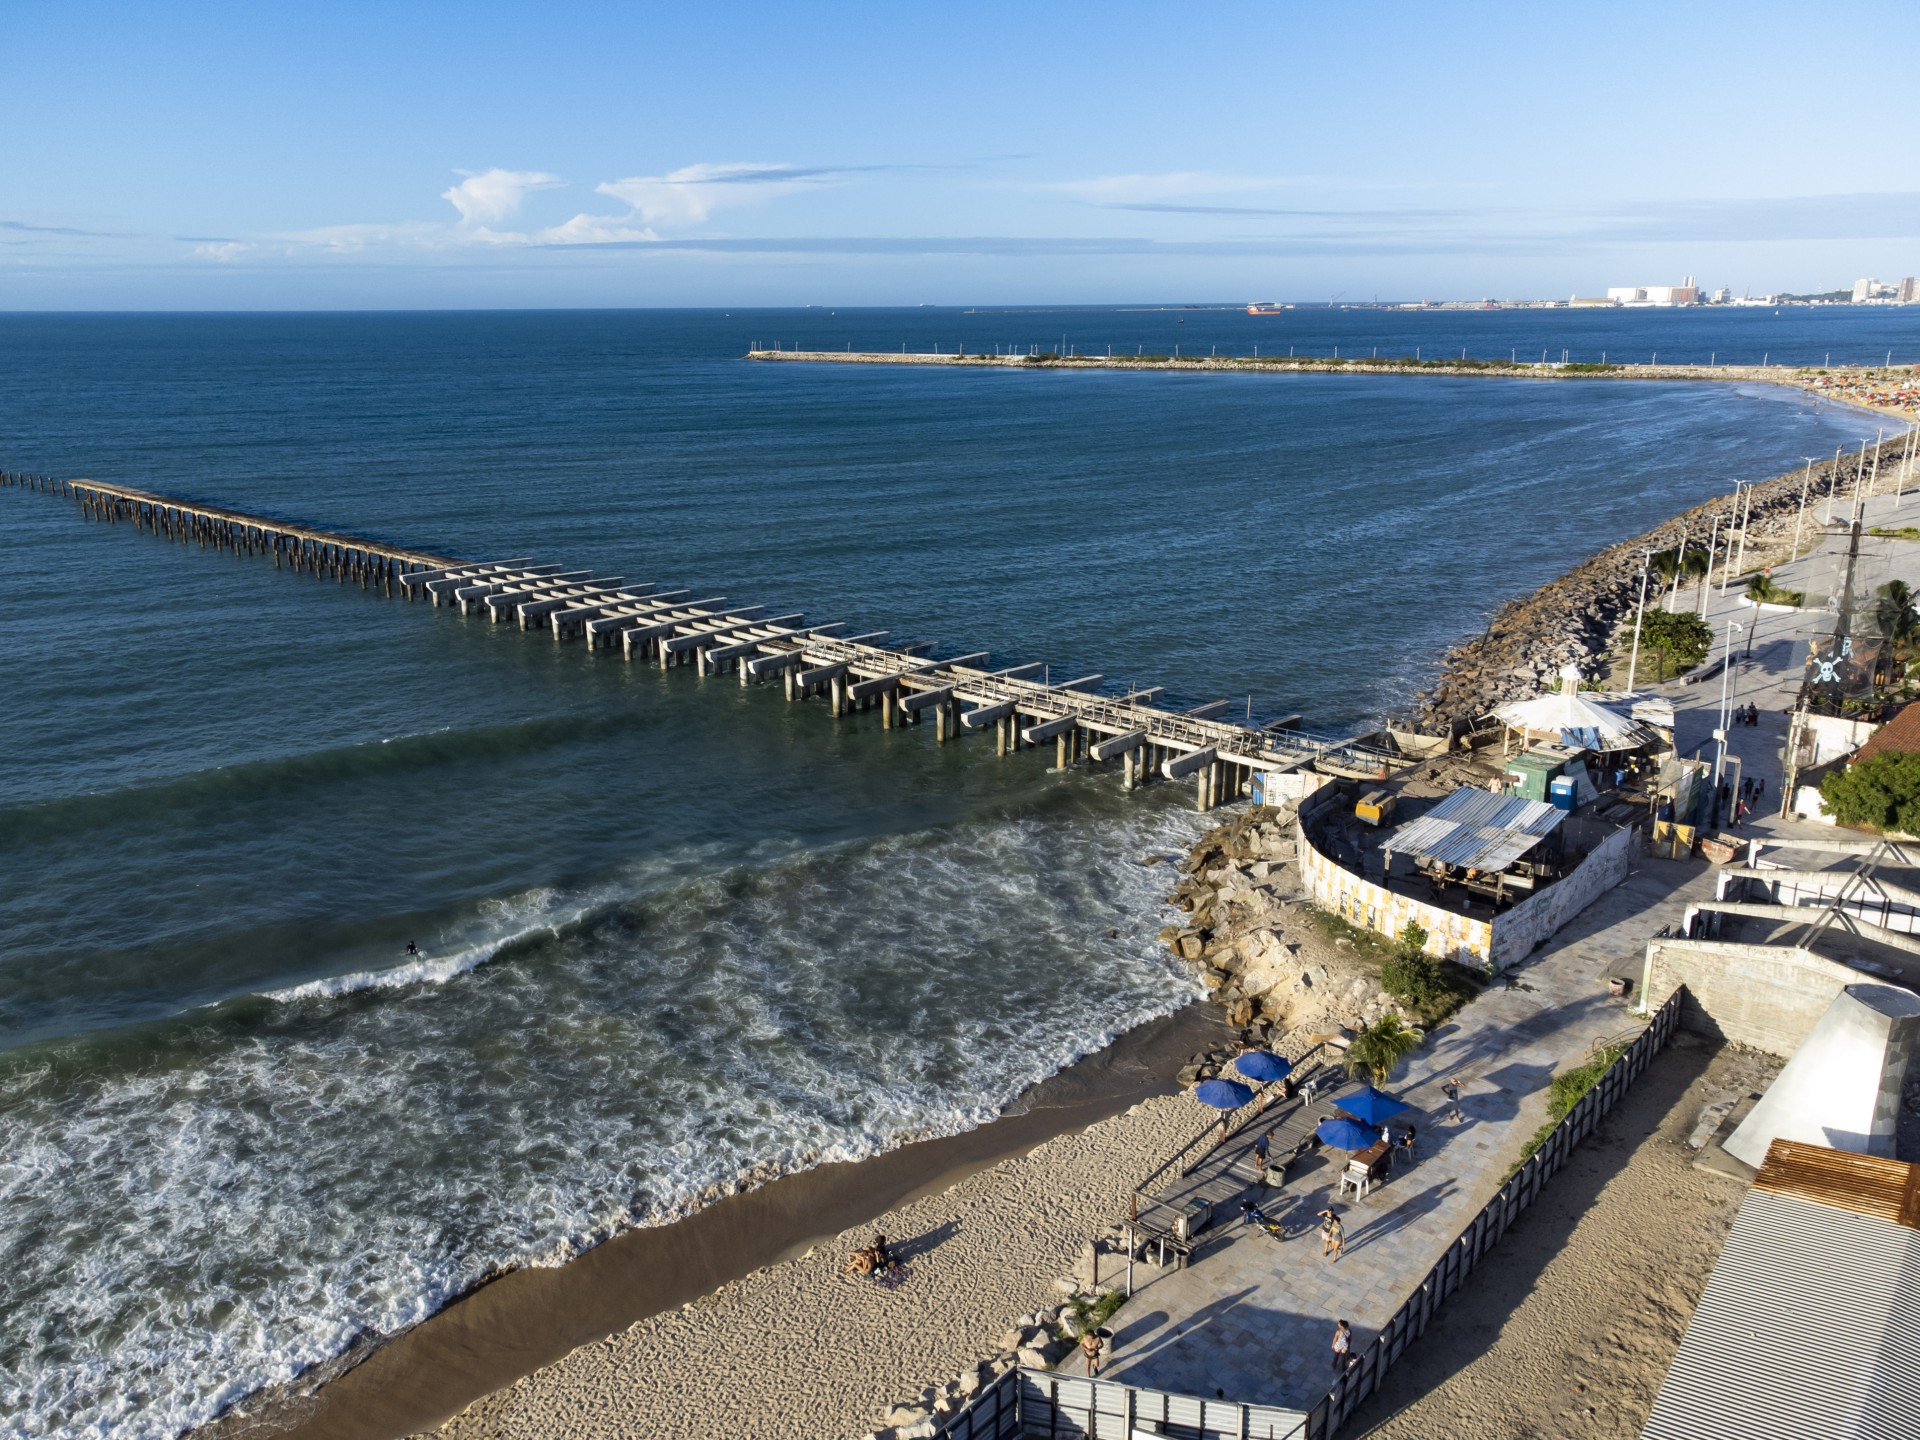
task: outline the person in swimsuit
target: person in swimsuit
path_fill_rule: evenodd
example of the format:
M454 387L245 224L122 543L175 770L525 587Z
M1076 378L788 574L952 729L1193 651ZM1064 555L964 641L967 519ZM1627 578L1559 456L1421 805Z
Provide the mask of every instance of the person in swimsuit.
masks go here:
M1344 1227L1336 1212L1330 1207L1318 1213L1321 1222L1320 1231L1323 1241L1323 1258L1330 1257L1337 1260L1344 1251Z
M1338 1375L1343 1373L1350 1367L1351 1328L1347 1320L1341 1319L1337 1323L1331 1342L1334 1374Z
M1079 1348L1085 1357L1087 1376L1092 1377L1098 1374L1103 1346L1103 1339L1097 1327L1090 1327L1079 1337Z

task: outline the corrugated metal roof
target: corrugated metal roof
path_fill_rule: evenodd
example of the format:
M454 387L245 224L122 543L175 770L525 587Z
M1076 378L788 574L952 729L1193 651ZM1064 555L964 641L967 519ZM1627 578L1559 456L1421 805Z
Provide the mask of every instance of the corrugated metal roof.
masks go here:
M1753 1188L1793 1196L1885 1220L1920 1230L1920 1167L1895 1160L1783 1139L1775 1139L1752 1182Z
M1920 1230L1787 1194L1754 1188L1746 1195L1641 1435L1649 1440L1914 1440L1920 1415Z
M1447 796L1424 815L1397 830L1384 844L1394 853L1424 856L1431 862L1491 872L1504 870L1563 821L1566 812L1541 802L1464 787Z

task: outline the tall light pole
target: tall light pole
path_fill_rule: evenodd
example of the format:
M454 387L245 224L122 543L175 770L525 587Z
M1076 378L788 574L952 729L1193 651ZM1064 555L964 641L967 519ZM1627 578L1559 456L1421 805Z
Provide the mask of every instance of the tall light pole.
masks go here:
M1719 714L1719 723L1715 736L1717 742L1716 759L1712 777L1713 784L1717 787L1721 780L1726 754L1729 721L1731 650L1734 632L1743 628L1729 617L1723 656L1722 677L1722 689Z
M1825 518L1823 523L1830 526L1833 518L1833 501L1839 478L1841 448L1837 446L1829 477L1829 483Z
M1744 482L1737 481L1729 516L1729 529L1730 535L1729 552L1722 569L1719 593L1724 596L1728 580L1733 557L1731 541L1733 514L1738 512Z
M1716 511L1712 518L1707 555L1706 573L1703 577L1697 603L1696 614L1704 618L1706 610L1706 600L1712 586L1712 577L1717 551L1717 536L1719 517Z
M1806 471L1803 477L1803 485L1797 517L1793 554L1797 558L1800 552L1804 518L1811 478L1812 457L1806 457Z
M1739 557L1736 563L1736 573L1744 569L1744 549L1750 520L1752 484L1748 484L1745 489L1744 498L1742 502L1739 545Z
M1650 572L1650 561L1652 552L1650 548L1643 555L1643 570L1639 601L1637 609L1627 688L1629 693L1634 691L1637 672L1637 660L1641 637L1646 597Z

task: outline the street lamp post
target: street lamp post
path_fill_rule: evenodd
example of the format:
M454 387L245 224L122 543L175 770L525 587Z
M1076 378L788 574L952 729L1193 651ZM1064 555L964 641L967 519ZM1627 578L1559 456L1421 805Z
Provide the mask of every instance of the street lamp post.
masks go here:
M1733 516L1738 511L1744 482L1737 481L1728 519L1730 536L1729 551L1722 569L1719 593L1724 596L1733 559L1731 539Z
M1651 549L1649 547L1643 558L1643 570L1639 601L1637 609L1627 688L1628 692L1633 692L1637 673L1637 660L1644 617L1644 610L1650 572Z
M1748 484L1745 489L1744 498L1741 505L1741 514L1739 548L1739 557L1736 563L1736 573L1744 570L1744 549L1750 520L1752 485Z
M1717 551L1717 536L1719 517L1717 513L1712 517L1706 560L1706 573L1703 577L1697 603L1696 615L1705 618L1707 597L1712 587L1712 577Z
M1803 487L1796 522L1796 530L1793 554L1798 557L1802 536L1804 518L1811 478L1812 457L1806 457L1806 471L1803 477Z
M1721 779L1725 763L1729 722L1731 651L1734 632L1743 628L1729 617L1723 656L1722 675L1722 688L1719 713L1719 724L1715 734L1716 746L1716 758L1712 778L1713 784L1717 787Z

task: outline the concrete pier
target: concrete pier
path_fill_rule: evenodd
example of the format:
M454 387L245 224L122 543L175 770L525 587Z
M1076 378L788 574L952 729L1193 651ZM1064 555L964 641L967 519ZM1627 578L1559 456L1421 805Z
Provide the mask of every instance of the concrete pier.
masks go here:
M1253 774L1307 768L1375 777L1406 763L1405 757L1350 739L1316 736L1289 725L1259 727L1226 719L1226 700L1175 711L1161 706L1162 687L1105 695L1098 673L1053 684L1039 661L991 669L985 651L935 659L931 642L892 643L884 630L844 637L845 623L808 624L800 612L768 617L764 605L730 605L724 595L690 601L690 593L528 559L466 560L88 480L63 481L4 473L0 483L71 496L89 519L134 525L182 543L273 556L275 565L490 619L548 632L557 644L582 639L591 650L618 649L625 661L691 668L703 677L735 672L742 687L780 679L789 702L825 697L835 718L877 709L883 729L920 725L932 711L937 744L991 728L999 755L1052 746L1055 765L1117 766L1129 790L1155 779L1190 782L1202 811L1250 792Z

